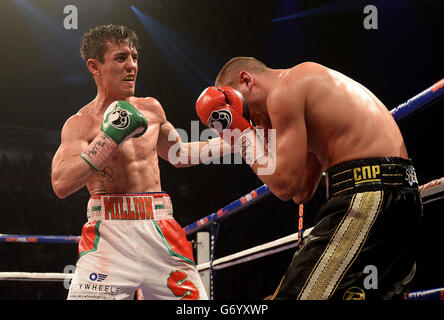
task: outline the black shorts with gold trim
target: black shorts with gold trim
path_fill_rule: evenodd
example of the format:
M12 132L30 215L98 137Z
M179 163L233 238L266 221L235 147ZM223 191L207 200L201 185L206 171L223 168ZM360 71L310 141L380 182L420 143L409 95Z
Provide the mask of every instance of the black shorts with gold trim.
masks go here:
M318 213L311 233L304 241L304 245L295 254L292 261L275 294L274 299L324 300L329 299L393 299L401 297L407 284L413 277L416 264L417 238L413 235L417 234L423 211L415 170L410 160L393 157L356 160L337 165L327 170L327 188L328 200Z

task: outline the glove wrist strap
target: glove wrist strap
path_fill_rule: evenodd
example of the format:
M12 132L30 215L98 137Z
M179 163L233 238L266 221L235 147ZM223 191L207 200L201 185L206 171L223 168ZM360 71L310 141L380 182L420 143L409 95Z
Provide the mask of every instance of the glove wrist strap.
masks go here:
M107 135L102 132L97 135L95 139L91 142L86 150L80 154L80 157L84 159L89 165L97 171L99 171L103 169L105 163L111 156L120 146L111 138Z
M249 166L252 167L257 160L261 157L265 155L265 147L263 138L254 131L256 130L249 129L245 129L241 134L237 142L239 148L240 148L239 152Z

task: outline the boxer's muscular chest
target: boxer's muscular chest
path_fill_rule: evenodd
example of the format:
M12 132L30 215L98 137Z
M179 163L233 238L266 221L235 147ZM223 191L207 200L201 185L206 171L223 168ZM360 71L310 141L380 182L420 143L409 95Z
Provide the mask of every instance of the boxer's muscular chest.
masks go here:
M142 137L127 139L105 164L104 168L94 176L88 184L88 188L91 194L144 192L161 190L160 179L160 174L158 165L157 142L159 133L160 123L159 119L154 114L144 111L143 113L148 121L148 128ZM101 123L98 123L98 128L95 134L99 134Z

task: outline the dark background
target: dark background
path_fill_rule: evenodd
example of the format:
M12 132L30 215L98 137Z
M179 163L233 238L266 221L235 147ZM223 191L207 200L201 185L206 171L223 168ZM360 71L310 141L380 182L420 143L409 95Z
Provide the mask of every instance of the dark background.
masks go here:
M51 190L50 167L52 157L59 144L59 133L66 119L95 97L96 88L80 56L79 50L81 35L96 25L111 23L126 25L137 32L143 45L140 51L139 72L136 96L153 96L160 101L170 123L190 133L191 120L198 121L193 104L203 89L212 84L219 70L228 59L235 56L254 56L273 68L287 68L304 61L315 61L337 70L360 82L372 91L391 109L443 78L444 61L440 45L444 10L441 1L361 1L357 0L343 1L226 0L220 1L178 0L127 1L123 0L60 1L5 0L0 2L0 105L0 234L78 235L86 218L85 209L88 195L85 189L63 200L58 199ZM217 210L262 184L246 165L202 165L191 168L177 169L160 159L162 186L172 197L176 219L184 226ZM217 258L297 232L297 205L270 196L256 205L226 220L221 224L216 249ZM291 250L217 272L215 279L215 299L261 299L273 292L293 256ZM399 123L421 184L444 175L440 153L441 141L440 119L443 114L442 101ZM63 272L65 265L74 265L77 259L77 246L69 244L38 244L0 243L0 271ZM443 257L440 242L443 219L439 201L425 207L425 225L411 236L421 241L421 264L415 284L418 289L443 287L444 279L437 260ZM0 299L65 299L67 292L60 282L34 282L0 281ZM370 3L378 8L378 30L367 30L363 27L364 7ZM66 30L63 24L66 14L62 13L66 5L75 5L78 10L78 29ZM310 226L313 214L324 201L321 187L312 201L306 205L306 227Z

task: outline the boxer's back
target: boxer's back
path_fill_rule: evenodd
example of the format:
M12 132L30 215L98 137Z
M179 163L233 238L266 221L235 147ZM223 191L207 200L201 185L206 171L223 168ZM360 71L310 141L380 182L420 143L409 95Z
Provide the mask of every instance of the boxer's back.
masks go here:
M306 63L295 67L288 72L286 81L295 82L305 93L305 119L307 131L308 149L316 155L323 166L330 167L336 164L350 160L375 157L386 157L393 156L408 158L407 153L401 133L396 123L384 104L362 85L338 72L313 63ZM298 84L302 79L303 85Z

